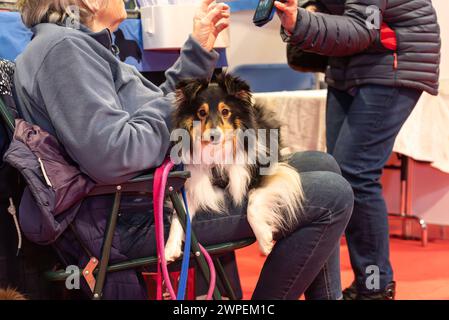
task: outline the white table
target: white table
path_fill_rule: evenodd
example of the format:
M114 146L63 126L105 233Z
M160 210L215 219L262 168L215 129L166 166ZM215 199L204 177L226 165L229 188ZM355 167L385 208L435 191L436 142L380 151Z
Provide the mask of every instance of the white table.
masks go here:
M325 123L326 101L327 90L311 90L309 91L295 91L283 92L261 93L253 94L256 102L276 112L283 125L281 129L281 135L283 143L286 148L282 150L282 153L289 153L310 150L326 151L326 135Z
M406 155L416 160L429 162L432 167L449 174L449 81L442 81L440 96L434 96L424 93L411 115L404 125L397 138L394 147L394 152ZM253 94L256 102L264 105L277 113L283 125L281 133L288 152L311 150L326 151L325 124L326 102L327 90L311 90L309 91L300 91L261 93Z

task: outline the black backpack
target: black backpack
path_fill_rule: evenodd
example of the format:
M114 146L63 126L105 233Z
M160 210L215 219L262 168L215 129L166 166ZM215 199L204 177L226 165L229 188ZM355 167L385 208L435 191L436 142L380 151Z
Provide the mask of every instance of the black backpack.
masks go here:
M41 247L21 238L17 222L11 213L17 211L24 188L24 184L18 171L3 162L3 156L10 144L14 128L14 119L17 115L16 105L13 96L13 85L14 64L8 61L0 59L0 288L12 287L16 289L30 299L40 299L55 298L50 293L49 284L44 280L43 273L51 268L57 260L51 247ZM22 243L19 251L19 238Z

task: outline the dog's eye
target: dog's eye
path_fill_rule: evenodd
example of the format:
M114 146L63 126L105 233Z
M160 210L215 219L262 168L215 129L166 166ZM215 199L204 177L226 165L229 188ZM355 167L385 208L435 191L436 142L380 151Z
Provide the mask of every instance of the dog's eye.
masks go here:
M223 109L221 112L224 117L225 117L229 116L230 112L228 109Z
M198 112L198 116L201 118L203 118L207 116L207 112L206 111L202 109L203 110L199 110Z

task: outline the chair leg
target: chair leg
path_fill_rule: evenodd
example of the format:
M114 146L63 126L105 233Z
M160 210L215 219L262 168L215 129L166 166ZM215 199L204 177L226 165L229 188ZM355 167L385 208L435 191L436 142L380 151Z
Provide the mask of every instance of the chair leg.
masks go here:
M203 275L207 283L210 281L210 274L208 269L208 265L204 257L201 253L199 246L198 241L195 234L192 229L191 237L192 241L191 249ZM178 217L185 231L186 225L186 214L184 208L183 203L178 193L171 188L169 188L169 195L175 209L178 215ZM215 286L213 295L215 300L221 300L222 298L219 290Z
M99 269L93 293L93 300L100 300L102 296L104 284L108 267L111 249L114 234L118 217L119 210L120 206L121 196L121 187L117 185L117 190L115 196L112 212L106 229L105 237L102 250L101 259L99 265Z
M222 264L219 258L220 257L215 257L214 260L214 264L216 268L217 273L217 277L221 282L226 292L226 293L230 300L237 300L234 290L231 284Z

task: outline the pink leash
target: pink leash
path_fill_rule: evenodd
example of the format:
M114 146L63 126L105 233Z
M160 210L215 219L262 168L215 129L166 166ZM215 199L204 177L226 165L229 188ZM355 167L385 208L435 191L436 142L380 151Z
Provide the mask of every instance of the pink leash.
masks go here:
M154 201L154 211L155 225L156 241L158 260L157 283L157 299L162 301L162 278L165 282L165 284L172 300L176 300L176 295L173 288L169 275L167 264L164 253L165 251L164 226L163 219L163 206L165 197L165 193L168 176L175 164L168 159L158 168L157 167L154 177L153 191ZM207 300L211 300L214 290L216 282L216 275L213 262L206 249L199 244L201 252L202 252L208 264L210 271L210 284L207 296Z

